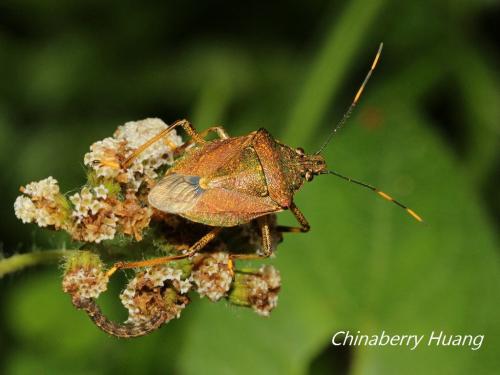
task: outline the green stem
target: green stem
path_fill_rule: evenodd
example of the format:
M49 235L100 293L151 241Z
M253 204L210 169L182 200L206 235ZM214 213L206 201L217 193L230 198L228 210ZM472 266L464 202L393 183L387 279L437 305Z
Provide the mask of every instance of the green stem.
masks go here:
M466 117L467 129L467 151L465 157L464 169L475 183L482 184L490 173L494 171L495 163L498 159L499 152L500 118L500 109L497 104L500 99L499 81L494 67L489 65L484 53L477 45L456 47L457 58L453 59L454 65L455 81L460 85L463 106L462 110Z
M218 123L223 119L231 97L231 91L230 84L226 78L226 77L221 74L208 80L207 81L201 90L200 95L193 111L193 124L199 129L204 129Z
M54 250L38 251L22 254L17 254L5 259L0 259L0 278L8 274L24 269L24 268L41 264L48 264L55 263L62 257L76 251L74 250L64 250Z

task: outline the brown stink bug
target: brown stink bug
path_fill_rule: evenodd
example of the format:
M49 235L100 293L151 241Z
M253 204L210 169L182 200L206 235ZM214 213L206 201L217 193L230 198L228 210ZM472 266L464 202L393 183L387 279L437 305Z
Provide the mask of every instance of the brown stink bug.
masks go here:
M320 154L335 132L342 127L356 105L379 59L382 48L381 44L369 71L348 110L318 152L311 155L305 154L302 148L292 148L278 141L266 129L260 129L244 136L229 137L223 127L212 127L199 134L187 120L179 120L140 147L124 161L123 166L127 167L131 161L151 145L159 140L175 127L182 127L191 139L182 146L184 153L149 192L148 199L150 205L160 211L181 216L191 221L213 227L210 231L193 244L185 254L127 263L118 263L108 271L110 275L118 269L140 267L163 263L173 260L192 256L215 238L222 228L237 226L257 219L261 231L263 256L271 255L269 215L289 209L298 221L301 227L290 227L276 226L279 232L307 232L311 228L308 222L293 200L294 194L302 185L304 181L311 181L315 175L332 174L372 190L384 198L403 208L418 221L423 221L416 213L377 188L327 169L325 158ZM216 132L220 139L207 141L203 138L210 132ZM259 257L259 255L241 255L233 256L239 258ZM187 147L194 143L194 148Z

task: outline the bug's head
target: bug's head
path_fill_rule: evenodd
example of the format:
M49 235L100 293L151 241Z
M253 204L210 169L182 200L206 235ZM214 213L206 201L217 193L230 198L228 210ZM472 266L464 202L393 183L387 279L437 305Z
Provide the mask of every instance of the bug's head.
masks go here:
M300 159L300 163L302 167L302 177L307 181L312 181L315 175L324 174L327 170L326 162L324 158L321 154L314 154L310 155L306 154L302 148L298 148L294 150L298 155Z

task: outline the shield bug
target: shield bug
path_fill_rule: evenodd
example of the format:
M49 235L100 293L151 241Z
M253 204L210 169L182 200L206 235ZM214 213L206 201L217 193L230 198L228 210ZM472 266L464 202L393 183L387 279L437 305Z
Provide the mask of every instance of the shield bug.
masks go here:
M109 275L119 269L140 267L163 263L173 260L192 256L216 237L223 228L241 225L256 219L261 231L263 257L271 255L271 239L268 219L270 215L285 210L290 210L298 221L299 227L277 226L279 232L308 232L311 226L293 200L295 192L300 189L305 181L311 181L315 175L331 174L369 189L404 209L417 221L423 220L412 210L382 191L370 185L327 169L325 160L321 153L333 136L346 122L356 105L379 60L382 49L381 43L370 69L347 111L318 151L313 154L306 154L302 148L293 148L278 141L266 129L260 129L244 136L230 137L222 127L211 127L200 133L186 120L177 121L133 152L124 162L124 168L141 153L176 127L182 127L191 139L182 146L184 153L149 192L148 199L150 205L159 211L179 215L191 221L204 224L211 227L210 231L193 244L185 254L127 263L119 262L109 270ZM220 139L207 141L203 138L210 132L216 132ZM241 255L233 255L238 258L260 257L258 255ZM192 148L187 147L194 144Z

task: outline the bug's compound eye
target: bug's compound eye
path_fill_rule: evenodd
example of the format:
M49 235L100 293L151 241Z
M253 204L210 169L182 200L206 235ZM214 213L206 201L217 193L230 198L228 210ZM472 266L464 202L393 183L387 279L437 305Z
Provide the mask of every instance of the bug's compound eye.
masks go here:
M295 149L297 150L295 150L297 154L301 156L305 155L305 152L303 148L299 147L297 148Z
M307 171L305 174L305 180L308 181L308 182L313 180L314 176L314 175L311 171Z

